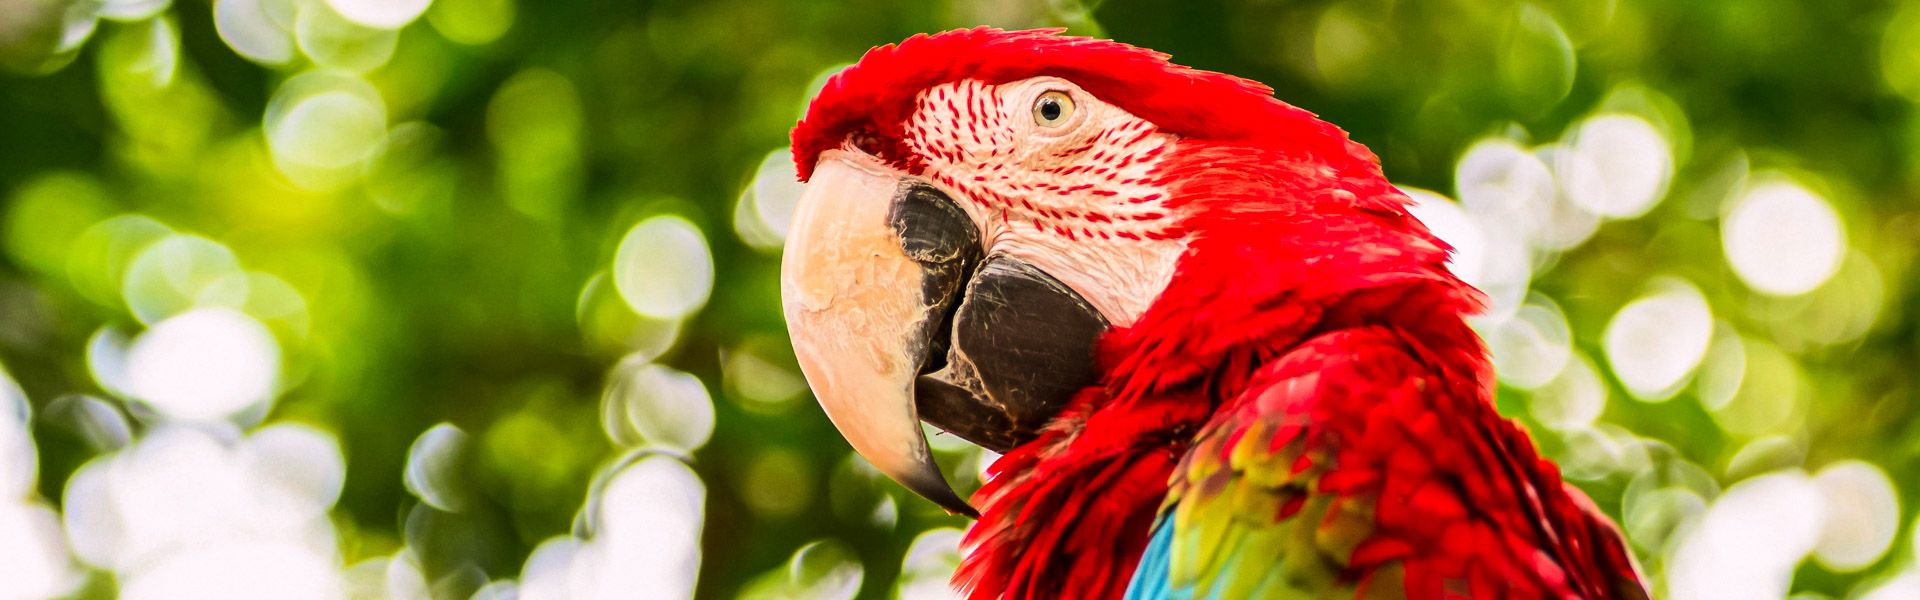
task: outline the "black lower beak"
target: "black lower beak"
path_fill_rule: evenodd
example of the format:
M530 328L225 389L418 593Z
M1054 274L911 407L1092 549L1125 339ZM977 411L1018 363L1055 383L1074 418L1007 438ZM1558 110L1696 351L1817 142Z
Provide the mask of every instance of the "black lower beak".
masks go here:
M990 256L973 274L953 318L945 364L915 381L916 401L921 419L983 447L1002 453L1033 438L1081 389L1097 384L1093 343L1109 324L1091 304L1058 280L1031 265L1006 256Z

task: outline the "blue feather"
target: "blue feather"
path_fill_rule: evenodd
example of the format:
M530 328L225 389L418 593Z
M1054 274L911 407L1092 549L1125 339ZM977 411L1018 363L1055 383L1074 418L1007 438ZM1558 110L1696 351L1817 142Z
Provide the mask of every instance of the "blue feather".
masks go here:
M1148 547L1144 551L1123 600L1192 600L1192 588L1173 589L1170 578L1170 566L1174 527L1171 519L1162 517L1156 524Z

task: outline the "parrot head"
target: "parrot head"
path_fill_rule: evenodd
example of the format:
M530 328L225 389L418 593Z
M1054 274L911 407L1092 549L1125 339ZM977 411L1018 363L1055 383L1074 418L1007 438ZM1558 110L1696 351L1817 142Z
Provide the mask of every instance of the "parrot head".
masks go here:
M1374 155L1339 129L1273 97L1269 88L1250 80L1173 65L1166 55L1111 41L1060 35L1058 30L1008 31L981 28L918 36L873 50L829 80L792 133L793 155L805 186L790 230L782 266L783 307L800 366L826 413L855 449L891 478L956 514L976 514L948 485L928 450L921 421L1002 453L1062 426L1058 416L1084 389L1100 386L1108 403L1199 381L1220 369L1260 359L1237 353L1246 340L1285 335L1333 298L1410 279L1445 279L1445 246L1405 213L1406 197L1384 180ZM1193 427L1193 418L1166 415L1144 419L1147 427Z

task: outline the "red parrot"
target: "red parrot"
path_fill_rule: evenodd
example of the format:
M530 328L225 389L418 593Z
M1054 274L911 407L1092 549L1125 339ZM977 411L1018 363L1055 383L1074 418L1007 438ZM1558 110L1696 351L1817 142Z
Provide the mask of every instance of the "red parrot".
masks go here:
M1485 300L1446 267L1449 248L1407 212L1410 199L1386 180L1376 157L1342 130L1274 97L1270 88L1246 79L1171 64L1167 55L1111 41L1036 31L979 28L919 36L874 49L829 80L792 132L792 151L804 186L782 260L783 307L800 365L824 410L854 449L895 480L955 513L976 516L954 584L973 598L1644 598L1647 594L1615 527L1491 403L1495 380L1484 345L1465 321ZM953 492L928 451L920 420L1003 454L970 504Z

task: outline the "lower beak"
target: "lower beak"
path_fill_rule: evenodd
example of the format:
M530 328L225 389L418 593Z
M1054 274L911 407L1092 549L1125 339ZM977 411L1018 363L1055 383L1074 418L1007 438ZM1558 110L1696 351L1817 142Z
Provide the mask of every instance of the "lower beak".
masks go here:
M800 367L828 416L855 449L888 476L953 513L978 516L951 488L933 459L920 426L914 396L915 381L935 347L936 336L978 250L977 234L968 218L943 197L928 198L887 169L831 151L821 158L796 207L783 259L781 287L784 311Z
M855 449L894 480L956 514L978 516L950 487L932 457L919 423L923 420L974 443L1003 452L1034 437L1076 393L1097 382L1093 359L1093 342L1107 327L1107 320L1076 292L1037 267L1008 255L983 255L979 232L968 216L937 188L836 150L822 155L797 205L782 264L783 308L800 367L828 416Z

